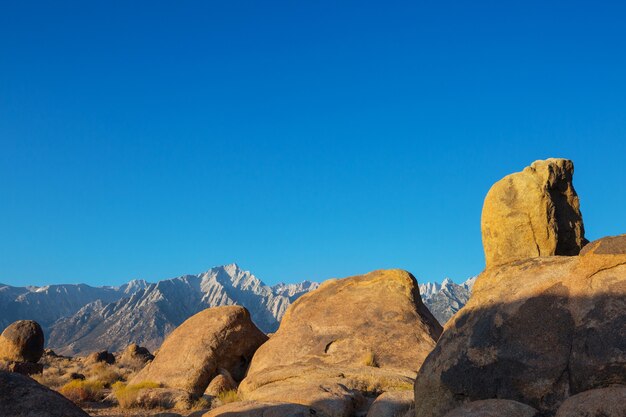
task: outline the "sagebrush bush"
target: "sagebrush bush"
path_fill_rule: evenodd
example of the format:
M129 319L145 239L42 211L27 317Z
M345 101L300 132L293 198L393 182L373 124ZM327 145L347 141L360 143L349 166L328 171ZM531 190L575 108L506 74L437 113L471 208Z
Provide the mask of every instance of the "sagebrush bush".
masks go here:
M123 377L115 366L101 362L94 365L87 371L87 375L90 379L98 381L103 383L105 387L110 387L114 383L123 379Z
M91 402L99 401L102 399L103 395L104 384L98 381L88 380L73 380L63 385L58 391L67 398L76 403Z
M131 408L137 406L137 399L140 389L159 388L162 386L156 382L146 381L140 383L128 385L120 381L118 381L111 385L114 394L121 408Z

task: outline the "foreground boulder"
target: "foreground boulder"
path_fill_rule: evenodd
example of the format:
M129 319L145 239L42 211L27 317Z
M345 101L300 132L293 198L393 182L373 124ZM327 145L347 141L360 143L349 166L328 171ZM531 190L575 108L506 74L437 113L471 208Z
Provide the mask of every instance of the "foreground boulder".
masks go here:
M377 397L369 408L366 417L394 417L403 416L414 404L413 391L399 391L393 392L386 392Z
M447 413L444 417L538 417L537 410L529 406L512 400L493 399L471 402L466 404Z
M44 351L44 336L42 328L37 322L29 320L20 320L11 324L4 330L0 336L0 359L8 361L37 363L41 357Z
M584 228L577 195L572 184L572 178L574 170L573 163L565 159L550 159L535 162L521 172L509 175L494 184L487 194L483 207L481 227L487 267L530 257L561 255L577 255L587 242L584 236Z
M626 235L593 241L577 257L534 258L489 268L478 277L468 304L447 323L438 344L421 368L415 383L416 415L420 417L438 417L467 402L495 398L515 400L533 407L545 415L552 415L568 397L591 389L626 383Z
M286 403L267 403L251 401L244 401L225 405L212 410L202 415L202 417L313 417L328 417L328 416L309 407L296 404Z
M606 388L590 390L573 396L569 398L562 404L555 417L622 417L626 416L626 386L615 386Z
M287 402L305 405L331 416L348 416L368 406L371 398L383 392L410 388L417 369L435 345L442 328L422 302L415 278L407 272L399 270L380 270L365 275L326 281L316 290L302 296L288 309L277 332L255 354L247 376L240 385L239 392L244 399L265 402Z
M166 387L185 390L195 396L201 396L217 372L218 368L224 368L237 382L243 378L254 353L259 346L267 340L267 336L258 329L251 320L249 312L241 306L225 306L206 309L186 320L167 337L154 359L133 378L129 383L153 382L161 384Z
M0 372L0 416L15 417L89 417L89 415L60 394L41 385L28 377L18 374L12 373Z

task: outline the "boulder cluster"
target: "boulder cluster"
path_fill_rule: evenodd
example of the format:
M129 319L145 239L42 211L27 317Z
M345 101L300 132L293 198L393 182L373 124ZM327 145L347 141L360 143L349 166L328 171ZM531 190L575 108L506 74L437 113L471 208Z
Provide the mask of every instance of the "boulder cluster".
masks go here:
M235 306L211 308L192 316L169 335L155 356L133 344L118 357L119 361L148 363L128 384L137 386L154 383L161 388L146 388L142 395L193 399L210 398L212 409L195 413L204 417L306 417L626 417L626 235L603 238L590 243L585 238L578 197L572 183L573 163L565 159L547 159L502 179L491 188L485 200L482 217L482 234L487 268L477 277L469 302L442 327L422 302L417 281L410 273L400 270L381 270L348 278L327 280L317 289L299 298L289 307L276 333L268 337L254 325L246 308ZM0 335L0 359L37 362L43 350L43 335L34 322L17 322ZM18 392L60 409L68 405L32 381L21 381L22 375L0 373L0 416L4 412L2 399ZM93 361L114 361L108 351L94 354ZM69 409L65 415L85 415Z

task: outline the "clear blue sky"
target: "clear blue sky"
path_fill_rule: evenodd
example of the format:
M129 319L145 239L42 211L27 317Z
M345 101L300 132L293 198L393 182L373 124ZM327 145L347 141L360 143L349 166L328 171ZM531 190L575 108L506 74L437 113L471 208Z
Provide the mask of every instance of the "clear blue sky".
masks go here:
M47 2L15 1L0 5L0 282L16 285L74 282L115 285L135 277L156 280L205 270L212 266L236 262L269 283L345 276L393 266L410 270L422 281L451 277L458 281L481 271L484 265L480 233L482 199L493 182L535 160L553 156L574 159L576 183L589 239L626 232L626 9L623 2L392 2L343 1Z

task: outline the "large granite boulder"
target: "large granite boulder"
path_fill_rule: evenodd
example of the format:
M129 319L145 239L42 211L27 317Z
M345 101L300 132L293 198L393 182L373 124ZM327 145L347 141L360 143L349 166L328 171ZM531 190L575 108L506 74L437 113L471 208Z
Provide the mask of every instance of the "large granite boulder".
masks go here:
M28 362L35 363L39 361L44 351L44 336L42 328L37 322L29 320L19 320L8 326L0 335L0 360L20 362Z
M537 410L527 405L511 400L493 399L491 400L484 400L471 402L463 405L447 413L444 417L534 417L538 416Z
M332 416L348 416L370 404L368 397L374 397L383 392L405 389L410 386L420 365L434 347L442 327L422 303L416 279L407 272L399 270L382 270L363 275L326 281L316 290L304 295L289 307L277 332L255 354L247 376L239 386L239 393L245 399L266 402L287 402L305 405Z
M547 415L553 415L564 400L574 394L615 384L626 384L626 235L591 242L577 257L538 257L489 268L478 277L468 304L447 323L437 346L424 363L415 382L416 415L420 417L438 417L467 402L494 398L515 400L533 407Z
M409 411L409 410L414 404L413 391L392 391L390 392L386 392L377 397L373 402L369 408L366 417L397 417L402 416Z
M614 386L611 387L589 390L573 396L567 399L558 410L556 417L626 417L626 386Z
M90 416L69 400L58 393L47 388L28 377L15 373L0 372L0 416L13 417L88 417Z
M249 401L243 401L228 404L211 410L203 414L202 417L329 417L323 413L309 407L297 404L275 402L273 403Z
M493 185L485 199L482 214L482 235L487 267L532 257L560 255L576 255L587 242L584 236L584 228L577 195L572 184L572 178L574 170L573 163L565 159L548 159L541 161L536 161L522 171L507 176Z
M211 381L217 374L218 368L224 368L237 382L243 378L256 349L267 340L267 336L258 329L251 320L249 312L242 306L224 306L206 309L186 320L167 337L154 359L128 383L135 384L146 381L159 383L166 387L185 390L195 396L201 396Z

